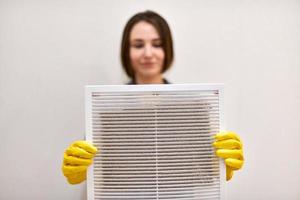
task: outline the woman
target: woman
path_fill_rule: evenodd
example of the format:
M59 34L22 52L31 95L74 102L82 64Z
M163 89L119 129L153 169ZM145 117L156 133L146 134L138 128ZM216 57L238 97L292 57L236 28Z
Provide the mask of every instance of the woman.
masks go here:
M171 33L168 24L162 17L155 13L149 11L147 12L139 13L132 17L127 24L124 29L121 47L121 57L122 65L126 73L132 80L131 84L155 84L168 83L163 77L163 73L169 69L173 61L173 45Z
M161 16L154 12L150 11L145 11L135 15L129 20L124 29L121 47L121 59L124 70L131 79L130 84L166 84L169 82L163 77L163 73L170 68L173 60L173 45L171 33L168 24ZM64 154L62 170L67 179L70 184L77 184L83 182L86 178L86 173L88 166L92 163L92 159L98 150L91 144L85 141L77 141L68 147ZM216 149L217 156L225 159L226 167L226 180L230 180L233 175L233 171L241 168L244 161L242 147L242 143L238 135L232 132L224 132L216 134L215 138L216 140L213 144Z

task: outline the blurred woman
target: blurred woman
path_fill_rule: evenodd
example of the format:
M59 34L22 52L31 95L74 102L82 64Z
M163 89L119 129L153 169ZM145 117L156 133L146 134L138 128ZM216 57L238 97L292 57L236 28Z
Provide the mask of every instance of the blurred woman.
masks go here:
M124 29L121 46L121 61L125 72L131 80L128 84L166 84L170 83L164 78L164 73L171 67L174 56L172 35L169 27L165 19L158 14L152 11L146 11L134 15L127 23ZM64 154L62 169L63 173L70 184L77 184L86 180L86 174L88 166L92 163L92 159L98 150L91 144L85 141L76 141L67 148ZM233 171L241 168L244 162L242 143L238 135L232 132L223 132L215 135L216 141L212 144L216 149L217 156L225 159L226 167L226 179L230 180L233 175Z

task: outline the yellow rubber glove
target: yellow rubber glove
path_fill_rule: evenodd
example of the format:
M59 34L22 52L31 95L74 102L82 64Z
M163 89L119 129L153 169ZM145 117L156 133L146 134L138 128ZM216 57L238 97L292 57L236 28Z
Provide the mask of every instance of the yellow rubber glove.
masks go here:
M214 136L215 140L216 141L212 144L216 149L216 155L221 158L225 159L226 169L226 180L228 181L232 178L234 170L238 170L242 168L244 161L243 151L243 147L242 142L240 138L236 133L232 132L226 132L221 132L217 134Z
M91 144L86 141L76 141L68 147L64 153L63 163L62 167L62 171L64 175L67 179L70 184L77 184L82 182L86 179L86 175L88 166L92 163L92 160L95 155L98 149Z

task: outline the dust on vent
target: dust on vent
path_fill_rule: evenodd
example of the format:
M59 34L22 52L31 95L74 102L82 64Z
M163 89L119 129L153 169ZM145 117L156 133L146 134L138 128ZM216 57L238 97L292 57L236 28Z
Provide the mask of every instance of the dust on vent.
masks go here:
M225 196L224 188L225 184L224 166L215 155L212 145L213 140L212 136L222 128L223 113L222 106L223 85L186 84L180 85L174 84L170 85L129 85L107 86L86 86L86 128L87 140L91 141L100 151L95 157L93 166L88 171L88 200L95 200L143 199L150 200L162 199L193 200L205 199L224 200Z

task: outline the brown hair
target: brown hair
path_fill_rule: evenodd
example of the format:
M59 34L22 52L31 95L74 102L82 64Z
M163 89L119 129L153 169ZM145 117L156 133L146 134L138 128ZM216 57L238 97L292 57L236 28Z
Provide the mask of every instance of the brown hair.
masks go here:
M123 33L121 45L121 59L122 65L126 73L130 78L134 79L134 72L132 67L131 64L129 51L130 47L130 34L132 29L135 24L141 21L143 21L149 23L154 26L158 33L162 42L162 47L165 54L165 58L163 67L162 72L163 73L169 69L173 61L174 52L173 51L173 44L171 32L169 27L165 19L158 14L152 11L145 11L136 14L130 18L125 27Z

